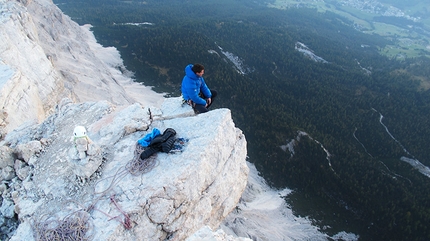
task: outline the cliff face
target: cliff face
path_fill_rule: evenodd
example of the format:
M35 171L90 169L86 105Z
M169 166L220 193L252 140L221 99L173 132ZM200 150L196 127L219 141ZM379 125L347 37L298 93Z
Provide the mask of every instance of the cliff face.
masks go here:
M64 88L64 84L61 77L53 67L52 62L48 59L39 43L38 31L31 16L28 12L25 7L15 1L10 1L0 0L0 6L2 14L0 18L0 37L2 41L0 43L0 64L3 76L0 82L0 106L2 113L0 123L3 133L15 128L26 120L31 120L42 121L52 109L60 98L68 95Z
M182 106L180 98L165 99L145 86L134 83L130 78L122 74L125 70L115 48L104 48L97 44L87 27L80 27L66 16L49 0L18 1L0 0L0 120L1 135L0 140L0 190L1 194L0 226L11 228L12 224L4 219L12 220L18 217L19 225L16 230L9 233L11 240L34 240L43 235L54 237L72 229L84 237L90 237L96 240L183 240L204 226L216 229L224 218L235 208L246 185L248 170L246 163L246 140L241 131L235 127L228 109L215 110L196 116L189 106ZM146 160L138 162L136 158L136 142L156 128L162 132L169 127L177 132L174 152L164 153L158 152ZM85 126L87 133L84 156L80 156L78 151L82 147L77 138L72 138L75 126Z
M35 121L39 123L52 113L55 106L62 98L67 97L76 102L106 100L116 105L125 105L140 101L143 105L153 104L159 107L163 101L162 95L154 92L149 88L133 82L131 78L122 74L126 71L122 63L117 50L113 48L104 48L97 43L88 26L81 27L66 16L49 0L22 1L23 3L10 0L0 0L0 39L0 68L1 72L0 87L0 130L3 135L11 130L28 121Z

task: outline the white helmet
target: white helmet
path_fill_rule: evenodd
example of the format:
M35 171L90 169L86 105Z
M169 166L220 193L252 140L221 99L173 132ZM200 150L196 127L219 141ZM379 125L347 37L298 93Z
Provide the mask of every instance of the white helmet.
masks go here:
M85 127L81 126L76 126L74 129L74 137L84 137L88 134L86 134L86 130Z

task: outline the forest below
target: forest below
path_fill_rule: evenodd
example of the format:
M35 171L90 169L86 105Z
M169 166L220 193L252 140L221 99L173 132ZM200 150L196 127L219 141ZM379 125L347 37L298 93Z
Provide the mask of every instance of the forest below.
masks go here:
M230 108L234 121L247 137L249 159L273 188L292 188L295 192L287 197L287 201L298 215L308 216L329 235L342 231L357 233L362 240L430 240L430 179L399 158L404 157L416 159L430 167L430 133L428 116L430 112L430 91L425 87L430 75L430 59L422 57L398 61L379 55L378 50L391 43L376 35L367 35L354 30L351 22L328 12L320 13L312 9L297 9L281 10L268 8L263 4L244 0L134 1L102 0L75 1L69 0L54 0L65 13L81 25L90 23L98 41L105 46L114 46L119 50L128 70L134 72L136 80L172 96L179 96L185 66L190 63L202 63L206 67L204 76L208 85L219 92L214 108ZM316 62L295 49L297 42L303 43L327 62ZM295 146L294 155L279 148L297 137L300 130L310 136L302 136ZM224 52L231 53L238 57L246 72L241 74ZM395 139L390 136L380 122L381 113L383 122ZM326 153L321 144L330 154L329 161Z

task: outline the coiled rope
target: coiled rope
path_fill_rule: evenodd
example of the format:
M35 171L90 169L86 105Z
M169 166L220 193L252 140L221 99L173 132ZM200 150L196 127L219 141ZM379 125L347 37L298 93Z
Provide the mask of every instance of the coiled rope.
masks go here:
M51 241L55 240L62 241L87 241L92 240L92 235L88 234L88 232L92 227L91 222L89 222L89 213L82 211L79 211L72 213L60 220L56 219L48 218L43 221L40 221L34 224L34 228L35 232L36 240L43 241Z
M155 155L153 155L147 158L142 160L139 155L145 150L145 148L137 143L136 144L133 159L127 163L126 168L130 174L134 175L138 175L150 172L158 163Z
M107 179L112 178L112 180L108 188L101 192L96 192L94 189L94 193L99 195L87 209L74 212L62 219L46 218L45 220L34 222L33 227L35 231L36 240L41 241L87 241L92 240L92 235L87 234L92 227L90 220L90 216L89 212L96 210L110 218L109 220L115 219L123 225L126 230L132 228L130 216L124 212L116 201L113 194L110 196L110 200L124 217L124 221L123 222L119 216L113 217L95 207L98 201L107 196L107 194L118 182L122 178L127 174L127 172L133 175L138 175L150 172L153 168L157 166L158 162L155 155L149 157L143 160L140 158L140 154L146 149L137 143L136 144L133 159L126 164L125 169L119 168L114 175L98 181L95 185L100 182Z

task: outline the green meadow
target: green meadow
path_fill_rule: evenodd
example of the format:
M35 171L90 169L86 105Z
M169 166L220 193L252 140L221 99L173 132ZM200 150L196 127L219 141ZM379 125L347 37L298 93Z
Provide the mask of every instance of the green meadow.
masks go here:
M393 42L391 45L381 49L380 54L396 59L401 59L422 56L430 57L430 17L421 17L418 22L419 28L416 29L409 25L404 26L378 21L380 15L363 10L353 6L342 5L337 2L329 2L310 0L276 0L268 6L280 9L303 8L314 8L321 12L332 12L350 21L349 24L354 25L356 29L364 33L379 35ZM428 11L426 2L413 3L415 1L409 1L406 3L402 1L386 1L392 3L396 7L403 10L404 13L410 16L425 16L424 11ZM386 6L390 5L381 1Z

